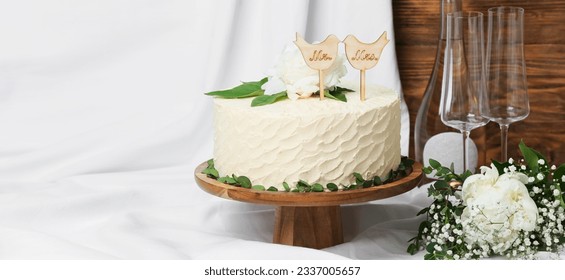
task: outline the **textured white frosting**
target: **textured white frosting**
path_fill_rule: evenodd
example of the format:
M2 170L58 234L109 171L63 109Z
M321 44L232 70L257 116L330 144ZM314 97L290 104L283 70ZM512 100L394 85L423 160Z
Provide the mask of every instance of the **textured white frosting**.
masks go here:
M366 90L367 98L365 102L360 101L358 92L347 93L348 103L329 99L322 101L317 98L302 99L295 101L287 100L265 106L250 107L251 99L214 99L214 128L215 132L214 153L215 166L221 176L231 175L246 176L256 185L281 187L283 181L293 185L300 180L324 184L331 182L341 185L348 185L355 181L352 173L359 172L366 178L385 175L400 164L400 102L397 93L390 89L378 86L368 86ZM353 85L344 85L348 88L359 88Z

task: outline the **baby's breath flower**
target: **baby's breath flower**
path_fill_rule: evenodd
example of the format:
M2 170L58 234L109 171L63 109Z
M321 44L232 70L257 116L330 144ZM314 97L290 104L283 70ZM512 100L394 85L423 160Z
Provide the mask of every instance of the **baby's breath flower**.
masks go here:
M487 167L481 167L481 173L473 175L464 180L461 191L454 194L449 190L430 188L429 197L436 199L428 208L428 222L420 231L418 239L427 246L433 244L432 258L447 259L480 259L494 255L505 256L509 258L534 259L538 251L558 252L565 248L565 209L562 205L562 199L565 176L556 174L557 166L551 165L542 159L536 159L540 169L536 173L525 164L533 159L527 157L516 161L510 157L504 170L504 174L500 174L494 165ZM439 179L461 176L457 174L447 174ZM549 176L553 181L543 181Z

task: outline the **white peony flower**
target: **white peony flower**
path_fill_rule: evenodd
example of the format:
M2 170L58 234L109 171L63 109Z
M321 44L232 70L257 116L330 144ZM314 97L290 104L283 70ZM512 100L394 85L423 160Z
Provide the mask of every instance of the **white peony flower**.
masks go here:
M280 56L275 66L268 72L269 80L262 87L267 95L278 93L286 90L289 99L294 100L308 97L319 90L319 80L318 71L310 68L306 64L300 51L295 44L289 44ZM339 84L341 78L346 75L347 70L344 64L345 59L343 55L338 55L331 67L323 71L324 77L324 85L326 89L331 88Z
M524 174L511 172L499 176L496 168L492 164L490 168L481 166L481 174L470 176L464 183L462 189L462 196L463 202L466 207L461 217L466 240L469 244L487 242L496 253L501 253L508 249L519 236L520 231L534 231L536 224L538 210L525 185L529 179Z

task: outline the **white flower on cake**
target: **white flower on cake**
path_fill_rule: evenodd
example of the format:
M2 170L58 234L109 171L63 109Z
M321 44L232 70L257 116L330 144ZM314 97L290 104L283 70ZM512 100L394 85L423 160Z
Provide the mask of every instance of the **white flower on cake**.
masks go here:
M535 230L538 210L525 185L528 181L528 175L512 171L499 175L495 166L491 164L491 168L481 166L481 174L473 175L466 179L462 188L462 194L463 204L467 206L462 213L461 218L467 244L490 245L494 253L500 253L510 248L522 230L527 232Z
M269 80L262 87L267 95L274 94L284 91L286 91L289 99L293 100L310 97L311 95L319 90L318 72L308 67L305 62L300 51L296 45L290 44L285 49L278 59L276 64L269 72ZM338 85L342 77L346 75L347 70L344 64L345 59L343 55L338 55L331 67L323 71L324 77L324 86L328 89Z

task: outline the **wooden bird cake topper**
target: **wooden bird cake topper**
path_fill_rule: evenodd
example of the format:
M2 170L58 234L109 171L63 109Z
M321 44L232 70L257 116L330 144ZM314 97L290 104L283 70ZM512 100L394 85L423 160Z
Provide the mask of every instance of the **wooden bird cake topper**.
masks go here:
M345 43L345 50L347 58L351 65L356 69L360 70L360 97L363 102L366 98L365 91L365 70L372 68L378 63L382 51L389 41L387 38L387 33L385 30L377 40L372 43L365 43L361 42L353 35L348 35L343 42Z
M311 44L307 42L301 37L299 33L296 33L296 39L295 43L300 50L307 66L318 71L319 77L319 81L320 99L324 100L324 81L323 70L328 69L333 63L337 57L339 40L334 34L330 35L323 41L317 44Z

